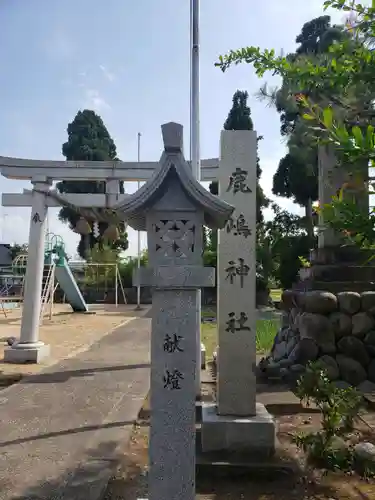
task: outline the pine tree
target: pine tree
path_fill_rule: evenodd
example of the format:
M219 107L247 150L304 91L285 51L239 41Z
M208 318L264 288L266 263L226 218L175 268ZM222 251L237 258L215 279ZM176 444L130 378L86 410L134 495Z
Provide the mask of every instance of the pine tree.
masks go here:
M232 100L232 107L224 124L224 130L253 130L253 123L251 117L251 113L250 109L247 105L248 93L247 91L243 91L237 90L234 94Z
M67 127L68 139L62 146L62 152L67 160L80 161L106 161L110 160L114 161L118 160L116 148L115 144L103 122L100 116L93 111L86 109L78 112L73 121ZM85 181L62 181L57 184L57 188L60 193L81 193L98 194L105 193L106 185L105 181ZM80 256L85 258L88 251L93 249L98 242L92 232L88 235L82 235L77 249ZM80 217L79 213L67 207L63 207L59 213L59 219L63 222L68 223L70 227L73 231ZM112 246L120 250L126 250L128 246L127 236L124 225L120 228L120 239L112 243ZM99 225L100 236L102 235L109 225L102 221ZM120 192L124 193L122 181L120 184Z
M251 112L250 108L247 104L248 92L237 90L234 94L232 100L232 107L224 124L224 130L253 130L253 122L251 118ZM269 202L263 191L263 190L259 184L259 179L262 173L259 162L259 156L257 159L257 221L258 223L263 221L262 209L268 206ZM218 195L218 181L214 181L210 184L209 189L212 194ZM263 139L259 136L258 141Z

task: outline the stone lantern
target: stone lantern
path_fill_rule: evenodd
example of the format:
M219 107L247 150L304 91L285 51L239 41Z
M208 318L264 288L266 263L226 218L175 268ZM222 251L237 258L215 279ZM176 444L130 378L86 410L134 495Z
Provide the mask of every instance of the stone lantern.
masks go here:
M214 286L215 269L203 266L203 225L213 229L223 228L235 208L207 192L193 176L190 167L184 158L182 150L183 127L173 122L162 126L164 148L159 167L152 178L136 192L114 208L136 230L147 231L149 267L141 268L135 284L153 287L151 350L151 423L150 446L149 499L190 500L195 499L195 411L198 332L200 328L200 287Z

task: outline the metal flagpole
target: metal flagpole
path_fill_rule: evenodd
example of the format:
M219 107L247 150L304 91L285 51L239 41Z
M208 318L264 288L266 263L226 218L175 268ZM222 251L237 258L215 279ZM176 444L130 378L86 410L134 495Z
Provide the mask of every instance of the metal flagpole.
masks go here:
M141 235L139 230L137 233L137 263L138 273L141 266ZM142 309L140 303L141 294L141 290L140 285L137 285L137 303L136 310L140 310ZM138 135L137 154L137 158L138 164L140 161L140 150L141 138L141 134L139 131ZM140 187L140 181L138 181L138 190Z
M201 178L200 165L200 133L199 110L199 0L190 0L190 19L191 41L191 79L190 83L191 87L190 92L190 148L192 172L195 177L199 182ZM199 289L198 295L196 344L197 352L196 377L196 395L200 398L201 388L200 380L201 378L201 292Z
M190 109L191 115L191 136L190 140L191 148L191 153L192 171L197 180L200 181L200 136L199 103L199 0L190 0L191 14L191 105Z

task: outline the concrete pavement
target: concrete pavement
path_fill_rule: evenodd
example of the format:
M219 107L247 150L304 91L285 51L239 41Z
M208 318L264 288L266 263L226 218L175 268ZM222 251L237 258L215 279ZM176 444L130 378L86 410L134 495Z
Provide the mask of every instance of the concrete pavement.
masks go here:
M118 328L95 344L85 352L50 367L39 374L25 378L22 382L0 392L0 500L95 500L99 499L131 433L133 424L149 389L149 359L150 319L138 318Z

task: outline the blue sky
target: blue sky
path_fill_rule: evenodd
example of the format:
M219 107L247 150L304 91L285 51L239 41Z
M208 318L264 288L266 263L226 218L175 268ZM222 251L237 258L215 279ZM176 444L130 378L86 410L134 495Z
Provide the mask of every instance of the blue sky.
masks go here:
M181 122L185 128L185 150L189 151L189 0L32 0L0 0L0 155L39 159L62 159L61 146L67 137L66 128L79 109L92 108L101 115L117 146L119 157L125 161L135 161L137 154L137 133L142 132L142 160L157 160L160 156L162 143L160 125L169 121ZM220 131L229 110L233 93L238 89L248 90L255 128L264 138L260 145L260 158L263 171L262 186L270 194L272 176L285 149L279 133L279 117L275 111L253 97L263 82L255 76L251 66L241 65L224 74L213 66L219 55L231 49L249 45L292 51L295 45L294 41L304 22L321 14L323 0L266 0L259 2L248 0L201 0L201 158L218 156ZM0 240L4 242L26 242L28 237L29 209L1 207ZM75 255L77 236L58 221L55 210L50 212L49 228L64 237L69 254ZM0 192L20 192L28 184L0 177ZM136 235L131 229L129 255L136 253ZM299 210L289 200L278 200L285 208ZM135 185L126 185L127 192L134 192ZM343 20L338 13L333 18L337 23ZM268 77L266 81L274 84L279 82Z

